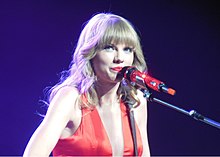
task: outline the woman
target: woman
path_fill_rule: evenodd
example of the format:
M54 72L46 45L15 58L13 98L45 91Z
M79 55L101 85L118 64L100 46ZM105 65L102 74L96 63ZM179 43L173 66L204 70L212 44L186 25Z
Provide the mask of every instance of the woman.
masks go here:
M122 67L129 66L134 66L141 71L146 71L146 65L138 36L134 28L129 21L117 15L109 13L101 13L92 17L85 26L80 35L77 46L74 53L72 62L69 71L69 75L62 81L51 89L49 103L49 107L44 119L31 138L25 150L24 155L28 157L33 156L49 156L52 151L54 156L123 156L130 156L134 155L133 142L125 103L122 98L126 97L135 100L135 107L133 110L136 124L138 156L150 156L147 134L147 103L141 91L133 87L122 78L118 77L118 73ZM129 87L129 92L125 89Z

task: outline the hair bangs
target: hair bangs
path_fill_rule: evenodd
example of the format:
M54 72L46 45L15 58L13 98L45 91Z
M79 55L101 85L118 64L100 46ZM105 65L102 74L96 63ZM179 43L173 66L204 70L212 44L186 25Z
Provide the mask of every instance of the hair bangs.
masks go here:
M108 22L108 25L103 36L100 39L98 43L98 47L101 48L102 48L109 44L125 44L126 46L130 46L134 48L138 45L138 41L137 36L133 29L130 27L129 26L126 22L122 21L115 21L117 22L112 22L110 25Z

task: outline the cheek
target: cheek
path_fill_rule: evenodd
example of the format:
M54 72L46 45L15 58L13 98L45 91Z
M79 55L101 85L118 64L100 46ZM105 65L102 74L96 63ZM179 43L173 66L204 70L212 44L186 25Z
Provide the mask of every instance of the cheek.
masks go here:
M134 54L129 54L131 55L125 56L125 63L130 66L133 64L134 58Z
M110 57L109 59L108 55L98 54L93 58L92 63L94 72L97 74L97 73L105 71L106 66L108 66L110 62Z
M96 74L99 70L100 72L100 66L101 68L100 62L98 58L94 58L92 61L92 66L95 73Z
M102 66L109 65L113 60L114 56L112 54L108 53L99 53L101 54L97 54L97 56L95 58L95 62L98 62L96 63Z

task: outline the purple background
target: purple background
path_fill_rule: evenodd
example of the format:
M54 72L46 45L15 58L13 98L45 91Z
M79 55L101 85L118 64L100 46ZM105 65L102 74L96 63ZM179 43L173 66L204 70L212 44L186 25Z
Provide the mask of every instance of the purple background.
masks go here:
M195 109L203 115L219 122L220 118L219 96L220 92L219 73L220 63L219 59L220 45L220 3L216 0L186 0L136 1L113 1L108 0L90 1L76 1L72 0L60 1L10 1L2 0L0 4L0 40L1 86L0 94L1 98L1 126L0 155L22 155L25 147L29 139L34 131L40 123L41 119L36 113L36 111L41 111L41 105L38 101L44 98L43 90L48 86L52 86L58 81L60 72L68 68L71 58L71 54L72 50L75 45L84 22L88 20L92 15L98 12L106 12L110 11L123 16L131 21L137 28L140 32L142 43L150 73L155 77L163 81L168 85L177 90L177 95L171 96L161 93L153 92L154 96L187 110ZM206 124L195 120L183 114L158 104L153 103L149 103L149 138L152 155L220 155L220 129L215 128Z

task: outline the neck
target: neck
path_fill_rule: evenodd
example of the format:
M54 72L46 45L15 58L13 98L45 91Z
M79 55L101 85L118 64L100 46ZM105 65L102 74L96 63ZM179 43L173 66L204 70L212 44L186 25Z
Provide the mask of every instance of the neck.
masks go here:
M118 103L118 98L117 91L119 87L120 83L121 82L119 82L115 84L103 84L99 82L97 82L95 86L99 101L99 104L100 106L105 105L112 105L116 104L117 101Z

